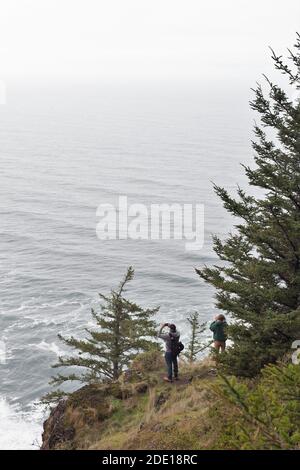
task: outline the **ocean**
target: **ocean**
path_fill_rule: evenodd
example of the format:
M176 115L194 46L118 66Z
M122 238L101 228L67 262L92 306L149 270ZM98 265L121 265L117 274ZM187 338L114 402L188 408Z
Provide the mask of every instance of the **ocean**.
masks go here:
M188 335L186 317L191 311L198 310L203 321L209 321L215 314L213 289L196 276L194 268L214 264L217 260L212 248L212 233L224 237L235 222L226 212L213 190L213 182L222 185L233 193L237 184L243 186L246 182L241 163L250 163L252 158L251 139L252 116L248 104L250 84L154 83L90 83L7 83L7 104L0 106L0 210L1 214L0 259L0 343L2 350L0 357L0 449L35 449L41 442L42 423L46 412L39 404L39 398L49 390L48 382L53 372L50 367L65 350L57 338L57 333L81 335L85 327L91 324L90 308L98 305L98 292L105 293L116 286L130 264L135 268L135 277L128 290L128 297L146 306L161 306L156 320L176 322L185 341ZM116 204L120 195L127 196L129 203L205 204L205 243L200 251L186 251L184 240L98 240L96 233L96 208L103 203Z

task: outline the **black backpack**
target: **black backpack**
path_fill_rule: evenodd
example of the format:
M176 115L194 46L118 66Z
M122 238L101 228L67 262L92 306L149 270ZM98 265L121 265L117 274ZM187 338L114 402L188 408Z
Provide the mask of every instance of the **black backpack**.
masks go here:
M181 353L184 348L184 346L182 342L180 342L178 337L174 337L171 335L170 334L171 338L171 349L172 355L176 357Z

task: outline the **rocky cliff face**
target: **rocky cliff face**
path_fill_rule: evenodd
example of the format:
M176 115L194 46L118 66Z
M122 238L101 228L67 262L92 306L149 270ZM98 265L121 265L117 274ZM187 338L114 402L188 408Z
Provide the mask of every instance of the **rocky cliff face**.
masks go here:
M64 415L66 410L67 400L61 400L55 408L51 412L49 418L45 421L43 426L44 430L42 435L42 439L43 443L41 449L44 450L48 450L55 449L56 447L71 441L74 437L75 433L74 427L69 427L65 426Z
M118 382L109 384L95 384L86 386L73 393L69 398L61 400L58 404L50 413L49 418L45 421L43 426L44 430L42 437L42 450L61 449L73 449L80 445L84 430L88 433L92 428L97 428L100 436L100 432L104 425L105 421L109 420L115 412L117 407L128 406L128 400L135 396L137 400L141 394L145 394L148 390L148 386L145 382L140 382L133 384L124 384Z

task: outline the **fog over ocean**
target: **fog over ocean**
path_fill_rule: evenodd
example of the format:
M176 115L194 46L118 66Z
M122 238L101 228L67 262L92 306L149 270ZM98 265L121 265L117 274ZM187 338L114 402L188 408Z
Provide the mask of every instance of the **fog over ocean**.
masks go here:
M57 339L57 333L80 335L91 321L90 308L97 305L97 292L106 292L117 284L130 264L136 269L136 275L127 295L145 306L161 306L157 321L174 321L186 339L186 315L197 308L204 322L214 315L214 292L195 275L194 267L217 262L210 239L212 234L223 236L232 228L232 221L213 192L212 181L234 191L236 184L245 185L245 179L240 163L252 162L251 131L254 116L249 109L249 84L179 83L170 87L167 82L149 84L145 82L133 84L47 84L37 86L33 84L11 85L7 91L7 104L0 106L0 209L1 213L0 262L0 338L6 349L6 356L0 363L1 384L0 395L0 448L31 448L31 443L40 437L43 414L36 402L49 389L48 381L53 372L50 367L64 349ZM131 240L101 241L96 236L96 208L101 203L117 204L119 195L126 195L129 203L180 203L205 204L205 244L201 251L186 252L184 240L136 241Z

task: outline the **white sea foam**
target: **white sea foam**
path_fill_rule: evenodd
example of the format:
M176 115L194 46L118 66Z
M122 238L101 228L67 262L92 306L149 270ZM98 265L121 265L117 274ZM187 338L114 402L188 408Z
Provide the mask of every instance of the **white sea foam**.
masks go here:
M42 424L44 417L44 412L41 406L32 405L28 411L22 412L18 406L9 404L3 396L0 400L0 419L2 432L0 434L0 449L3 450L14 449L18 450L22 449L37 449L41 443Z
M54 342L48 342L44 340L43 340L38 343L29 343L25 346L17 347L11 347L9 351L11 353L8 357L9 359L13 357L21 350L25 351L26 350L30 350L35 349L41 351L49 352L55 354L56 356L63 355L65 351L64 351L58 347L58 345Z
M44 351L51 352L57 355L58 356L64 353L62 352L64 351L60 350L60 349L55 342L53 342L49 343L44 340L37 344L30 344L29 346L33 347L39 350Z

